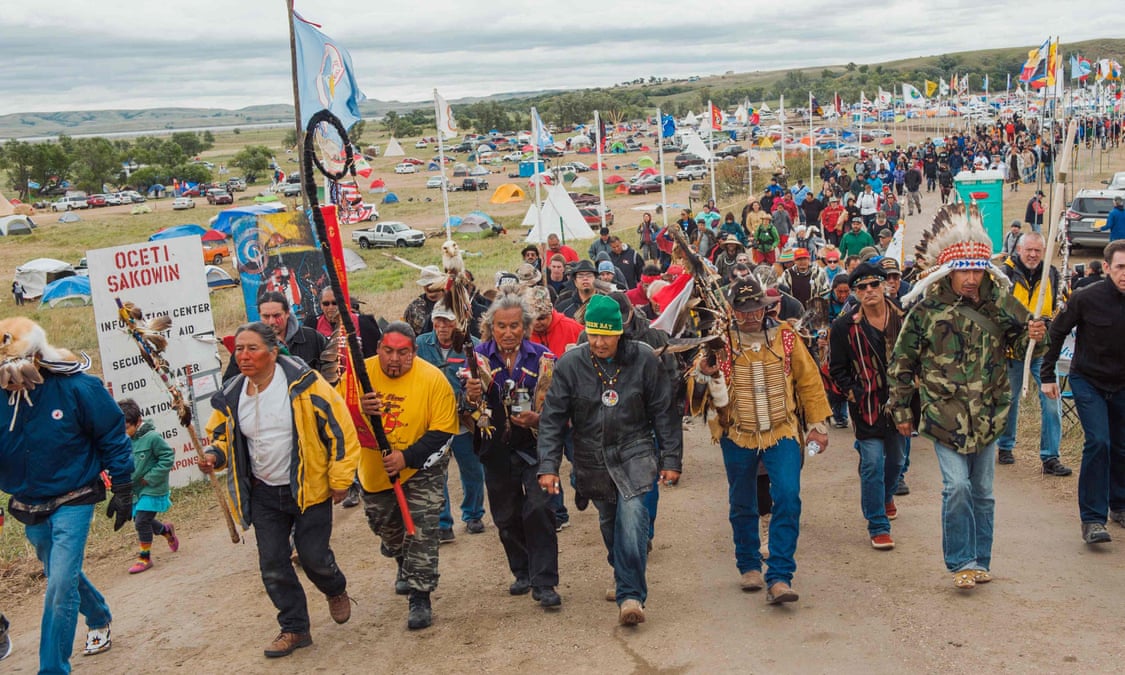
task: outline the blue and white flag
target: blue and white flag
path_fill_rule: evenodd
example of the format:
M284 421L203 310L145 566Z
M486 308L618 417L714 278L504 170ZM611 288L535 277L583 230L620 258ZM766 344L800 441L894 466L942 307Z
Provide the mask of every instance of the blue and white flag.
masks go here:
M664 114L661 117L661 136L665 138L674 136L676 131L676 125L674 117L672 115Z
M359 103L366 100L355 79L351 59L348 52L318 30L317 25L307 21L294 12L293 23L296 45L296 66L302 130L306 127L310 118L320 110L327 109L339 118L344 128L349 130L360 118Z
M537 108L531 107L532 124L533 128L532 133L538 149L542 150L548 147L554 147L554 139L543 123L536 109Z

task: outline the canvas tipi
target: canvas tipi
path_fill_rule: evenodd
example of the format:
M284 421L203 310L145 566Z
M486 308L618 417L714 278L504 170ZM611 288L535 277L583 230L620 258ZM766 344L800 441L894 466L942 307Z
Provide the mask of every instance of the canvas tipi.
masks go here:
M393 136L388 142L387 147L383 155L385 157L391 157L404 156L405 152L400 144Z
M540 218L534 204L529 209L521 225L532 228L525 240L530 243L545 243L549 234L557 234L565 241L594 238L594 232L585 221L566 189L561 185L546 186L546 196L542 204Z

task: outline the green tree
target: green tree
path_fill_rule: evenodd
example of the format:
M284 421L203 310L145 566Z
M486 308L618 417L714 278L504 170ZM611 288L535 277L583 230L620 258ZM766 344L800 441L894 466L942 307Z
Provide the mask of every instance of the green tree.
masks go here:
M13 139L0 148L0 159L7 171L9 188L18 194L20 200L27 200L28 194L28 182L31 178L35 152L34 145Z
M214 134L209 130L207 130L202 133L202 138L205 144L207 144L208 148L209 149L214 146L215 140Z
M243 150L239 151L230 162L231 165L242 169L247 183L252 183L257 179L258 175L268 169L272 156L271 150L264 146L246 146Z
M72 161L71 166L75 180L80 188L89 192L102 192L105 184L113 181L120 175L120 155L111 142L103 137L77 139L74 141L75 151L70 156Z
M298 145L297 132L296 128L286 129L286 131L282 141L282 146L286 148L294 148Z
M137 138L129 151L124 156L140 164L170 167L184 163L189 157L183 146L169 139L147 136Z
M213 143L207 144L201 136L194 132L177 132L172 134L171 138L171 142L181 147L186 155L191 158L195 158L202 152L213 146Z
M364 120L361 119L354 124L348 131L348 136L351 142L357 146L361 143L361 140L366 128L366 124Z

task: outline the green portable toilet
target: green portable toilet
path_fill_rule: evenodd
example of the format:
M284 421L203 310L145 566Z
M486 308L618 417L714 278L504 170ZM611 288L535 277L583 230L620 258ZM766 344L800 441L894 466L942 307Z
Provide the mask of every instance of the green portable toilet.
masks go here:
M976 203L980 211L985 230L992 240L994 255L1002 250L1004 234L1003 199L1004 191L1004 176L998 170L980 170L978 171L963 171L954 176L955 188L959 201L966 204Z

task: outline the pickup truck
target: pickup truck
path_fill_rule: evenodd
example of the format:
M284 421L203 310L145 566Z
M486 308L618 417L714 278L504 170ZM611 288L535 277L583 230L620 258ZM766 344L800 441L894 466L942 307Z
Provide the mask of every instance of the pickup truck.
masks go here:
M352 241L358 243L361 249L367 249L375 247L423 247L426 238L423 232L411 228L404 223L391 221L378 224L368 228L356 230L352 234Z
M476 191L488 189L488 183L486 179L478 177L470 177L464 179L459 189L463 191Z

